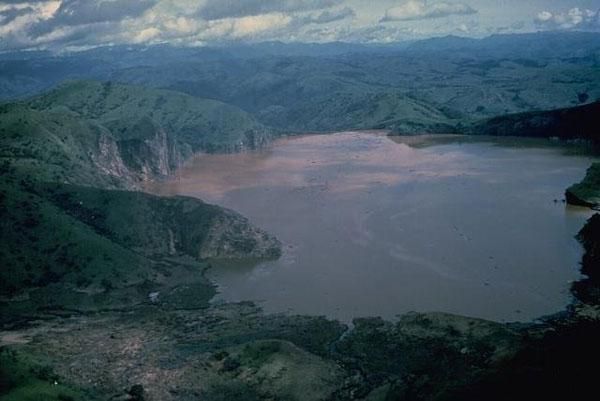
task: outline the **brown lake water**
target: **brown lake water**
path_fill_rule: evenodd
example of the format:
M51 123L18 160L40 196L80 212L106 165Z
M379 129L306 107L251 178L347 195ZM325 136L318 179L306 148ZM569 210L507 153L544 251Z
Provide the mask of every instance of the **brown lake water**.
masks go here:
M570 301L569 284L579 278L578 264L583 251L574 238L591 212L562 204L564 189L581 179L592 160L588 157L564 154L560 148L543 146L543 142L511 140L511 146L493 141L447 139L437 143L426 138L393 140L381 134L350 132L338 134L303 136L278 140L265 150L230 155L199 155L172 180L153 184L149 190L163 195L178 194L192 196L236 210L277 237L285 244L282 259L253 265L223 264L208 271L220 290L214 302L252 300L269 312L322 315L346 321L362 316L381 316L389 319L409 311L440 311L501 321L526 321L562 310Z

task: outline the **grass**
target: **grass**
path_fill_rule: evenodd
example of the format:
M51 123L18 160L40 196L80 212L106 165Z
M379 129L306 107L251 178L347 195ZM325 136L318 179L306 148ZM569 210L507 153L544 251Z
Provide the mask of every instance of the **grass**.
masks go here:
M124 307L146 302L148 292L161 291L165 300L183 307L188 297L169 295L169 290L181 285L191 285L195 290L194 305L205 306L214 294L214 287L200 274L206 265L200 261L202 248L209 242L208 234L214 224L226 224L237 229L218 241L231 243L230 248L241 253L253 251L257 240L246 236L251 229L249 223L237 214L192 198L179 197L163 198L143 193L32 181L8 166L0 178L0 266L0 308L3 322L15 315L29 314L49 309L93 310ZM188 262L179 262L178 258L187 258ZM185 288L180 288L177 293L185 293Z
M214 151L233 150L247 143L250 133L266 133L266 129L249 114L236 107L213 100L199 98L172 91L91 81L76 81L65 84L50 92L32 99L29 103L32 109L38 110L63 112L67 110L75 113L82 119L96 121L108 129L118 141L144 140L148 138L149 133L162 129L166 131L171 138L191 146L193 151Z
M0 349L0 401L74 401L93 400L97 399L94 395L62 382L61 378L55 374L50 366L39 362L39 355L34 358L26 354L6 349Z

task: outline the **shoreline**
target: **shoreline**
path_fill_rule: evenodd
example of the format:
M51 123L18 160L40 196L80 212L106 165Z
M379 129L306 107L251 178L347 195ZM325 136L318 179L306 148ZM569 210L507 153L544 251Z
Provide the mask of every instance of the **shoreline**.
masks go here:
M281 388L280 380L261 374L278 366L286 367L279 376L294 383L302 383L301 375L310 379L304 386L315 386L323 399L380 400L378 393L390 398L410 390L431 395L432 389L440 388L448 394L468 389L478 395L479 383L487 377L510 377L513 366L537 366L538 361L529 356L533 349L544 349L549 335L565 351L595 339L586 335L588 324L596 325L600 319L599 303L582 303L570 289L572 300L562 311L527 322L505 323L443 313L405 313L393 321L372 317L353 319L352 325L324 317L266 313L254 302L212 303L213 294L205 306L181 308L167 303L147 301L137 305L112 310L102 309L85 312L64 309L33 316L19 329L1 332L3 337L32 340L2 345L0 358L15 358L17 366L36 366L50 355L49 364L63 394L82 391L92 400L127 395L124 390L140 384L147 400L168 400L195 391L208 400L218 400L218 394L238 387L260 398ZM580 332L584 339L574 343L570 333ZM199 275L206 280L208 266L204 266ZM491 384L493 391L510 391ZM85 355L95 355L92 364ZM449 365L454 373L445 373ZM577 283L589 279L583 276Z

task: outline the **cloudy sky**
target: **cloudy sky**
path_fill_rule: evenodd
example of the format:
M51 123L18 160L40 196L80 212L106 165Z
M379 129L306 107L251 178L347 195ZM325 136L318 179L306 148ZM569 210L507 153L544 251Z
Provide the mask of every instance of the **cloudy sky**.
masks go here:
M340 41L370 43L410 40L451 34L474 37L481 37L496 33L527 32L546 30L575 30L600 31L600 0L28 0L0 0L0 50L29 49L75 49L102 45L132 43L142 44L169 43L184 45L202 45L235 41L263 41L270 40L316 42Z

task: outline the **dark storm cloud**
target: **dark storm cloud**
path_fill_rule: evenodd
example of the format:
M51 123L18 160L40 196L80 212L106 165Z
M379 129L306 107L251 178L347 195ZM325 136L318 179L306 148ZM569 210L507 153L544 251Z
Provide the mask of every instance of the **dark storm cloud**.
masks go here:
M48 33L59 27L70 26L86 25L98 23L115 22L120 21L128 17L137 17L157 3L157 0L140 0L136 1L126 0L109 0L101 1L79 0L63 0L60 6L56 12L51 18L36 25L31 29L30 33L34 38Z
M286 12L305 11L323 9L331 7L340 4L343 0L211 0L199 10L199 16L208 20L213 20L232 17L237 17L252 16L274 12Z

